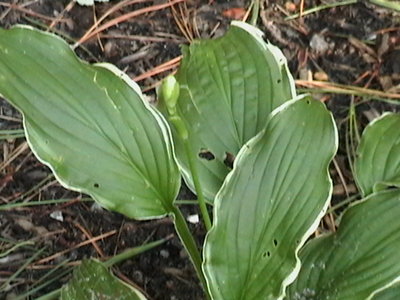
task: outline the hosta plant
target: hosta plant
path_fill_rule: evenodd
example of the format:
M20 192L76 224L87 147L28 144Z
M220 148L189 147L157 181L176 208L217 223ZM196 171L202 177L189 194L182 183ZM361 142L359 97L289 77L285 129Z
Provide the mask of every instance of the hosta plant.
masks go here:
M322 103L306 95L297 96L285 59L279 49L263 40L261 32L248 24L235 22L223 38L197 41L183 49L183 60L175 77L169 77L159 91L159 107L155 108L147 103L136 84L117 68L108 64L88 64L80 60L62 39L24 26L0 31L0 93L21 111L28 142L38 159L51 168L60 183L68 188L88 194L102 206L131 218L141 220L169 216L173 218L176 230L193 263L207 299L385 299L397 291L400 278L400 190L400 116L388 113L367 127L360 143L354 168L356 181L364 198L350 207L342 216L338 232L314 239L303 246L315 230L329 205L332 189L328 168L337 148L337 130L331 114ZM175 201L180 187L181 175L197 196L207 233L202 249L198 249L179 207ZM98 268L93 265L88 269L95 273ZM64 291L65 299L74 298ZM212 206L213 216L208 215Z

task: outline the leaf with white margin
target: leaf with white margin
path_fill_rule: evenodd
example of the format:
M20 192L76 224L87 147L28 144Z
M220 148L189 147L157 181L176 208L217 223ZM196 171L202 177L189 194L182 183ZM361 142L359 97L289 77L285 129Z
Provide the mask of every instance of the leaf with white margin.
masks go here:
M214 224L206 238L204 250L204 262L203 267L211 294L214 299L246 300L273 299L281 299L286 286L293 281L299 271L300 263L296 256L299 249L316 228L328 205L332 190L332 184L328 171L328 167L337 149L337 130L331 114L322 103L306 95L282 105L272 113L264 130L245 145L239 153L232 172L228 175L215 201L214 210Z
M293 300L308 299L326 300L330 299L341 300L360 300L371 299L377 293L395 283L400 281L400 190L394 190L382 191L371 195L350 207L343 215L337 232L329 235L314 239L310 242L298 253L302 264L298 278L288 289L287 299Z
M99 261L92 259L90 260L84 260L80 266L76 267L72 279L61 289L61 300L82 300L93 299L112 300L116 299L121 300L146 300L145 296L140 291L133 287L128 285L116 277Z
M386 188L392 186L400 187L400 114L386 113L370 123L364 130L357 152L354 169L356 181L364 197L372 193Z
M180 186L180 173L174 160L168 127L162 116L145 101L138 86L123 73L111 65L90 65L78 59L67 43L55 35L39 31L29 27L16 27L9 30L0 29L0 93L19 109L23 115L27 140L31 148L40 161L50 167L58 179L65 187L89 194L104 207L135 219L145 219L164 216L172 211L172 206Z
M400 282L399 282L379 292L375 295L374 295L372 299L375 300L396 300L400 299Z
M180 94L177 105L178 114L183 120L189 132L189 141L192 146L193 155L197 158L199 177L204 194L209 201L213 201L231 167L229 160L234 158L242 146L264 128L269 114L277 107L295 96L295 88L293 79L288 69L285 57L277 47L263 41L262 32L255 27L243 22L233 22L231 27L223 37L213 40L203 40L195 41L188 47L183 47L183 59L176 75L180 88ZM183 143L171 124L178 162L185 180L189 187L194 191L189 165Z

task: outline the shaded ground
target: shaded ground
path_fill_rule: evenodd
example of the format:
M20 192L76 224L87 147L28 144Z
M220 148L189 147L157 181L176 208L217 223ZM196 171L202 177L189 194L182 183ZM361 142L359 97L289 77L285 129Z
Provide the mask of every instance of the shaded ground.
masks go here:
M67 199L52 205L43 205L0 210L0 254L18 244L18 249L0 257L0 299L11 299L33 289L47 280L44 276L64 262L49 278L55 278L54 282L33 294L37 297L59 287L68 279L68 275L57 277L62 271L88 257L108 257L134 246L174 234L172 222L168 219L143 222L136 222L103 210L89 201L80 201L84 196L63 189L50 174L48 169L39 163L29 151L23 138L0 139L0 205L50 199ZM399 97L400 71L400 15L365 2L322 10L299 19L287 20L287 16L298 12L300 4L287 1L261 1L259 25L268 40L282 48L300 88L317 86L305 83L312 78L326 83L317 87L323 89L335 83L369 88ZM155 87L161 78L176 68L176 63L169 64L170 69L160 74L148 71L180 55L179 45L193 38L220 36L226 29L231 19L243 17L250 1L189 1L175 5L173 10L169 7L158 9L166 1L135 1L140 3L128 6L111 14L106 20L122 17L127 13L148 8L148 12L109 28L77 48L78 55L91 62L104 61L113 63L136 79L152 100ZM190 263L177 237L173 236L167 243L120 265L114 270L117 275L137 285L152 299L202 299L202 293ZM95 8L78 6L69 1L44 0L40 1L12 1L0 2L0 26L8 28L14 24L22 23L53 30L74 42L80 39L93 23L95 13L97 19L119 3L133 2L126 1L97 4ZM370 119L386 110L395 110L397 106L383 101L366 101L378 97L367 91L367 97L358 93L353 96L322 93L318 95L335 114L342 137L336 167L332 167L332 174L335 180L334 204L356 193L344 148L350 102L356 103L356 116L361 130ZM20 115L4 101L0 99L0 130L21 129ZM334 230L333 214L324 219L319 231ZM39 254L10 282L6 281L34 254ZM201 242L204 235L203 227L195 223L191 228ZM334 1L306 1L305 9L317 7ZM103 239L78 247L80 243L105 234ZM188 206L184 210L188 216L197 213L194 207ZM181 200L193 197L186 191L182 191ZM31 244L20 244L30 239Z

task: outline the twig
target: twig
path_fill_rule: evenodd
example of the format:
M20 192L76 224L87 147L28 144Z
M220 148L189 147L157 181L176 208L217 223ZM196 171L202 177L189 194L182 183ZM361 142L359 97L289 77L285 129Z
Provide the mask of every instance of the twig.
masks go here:
M99 36L100 38L117 39L135 40L139 41L148 42L156 42L180 43L178 44L185 42L184 40L180 40L175 38L159 37L147 36L137 35L133 35L113 34L100 34Z
M36 264L42 264L50 261L73 250L92 243L99 240L106 238L113 235L117 233L117 230L113 230L106 233L100 235L91 239L84 241L70 248L59 252L47 257L40 260L35 263Z
M110 15L115 12L124 7L127 6L134 4L150 1L148 0L133 0L129 1L122 1L119 3L114 5L108 10L99 18L97 20L87 31L81 38L81 40L84 39L86 39L88 35L90 35L100 24L100 23Z
M74 1L70 1L70 2L57 17L53 20L49 26L48 30L51 30L56 24L60 22L63 17L65 13L65 12L69 12L74 6L76 2Z
M0 164L0 171L4 169L6 167L21 154L28 149L29 149L27 142L23 142L25 143L20 144L10 156Z
M25 8L19 5L12 3L0 2L0 6L2 6L17 10L26 14L34 16L45 20L52 21L56 20L57 18L48 17L48 16L41 14Z
M81 225L79 223L75 222L74 221L74 225L80 229L78 230L81 230L90 241L91 239L93 247L95 248L98 254L102 257L106 256L105 255L103 251L98 245L96 242L97 241L93 241L93 237L89 231Z
M81 38L73 47L74 48L83 43L105 30L120 23L124 22L130 19L146 13L163 9L174 5L178 3L186 1L187 0L176 0L163 4L156 5L137 10L126 14L112 20L111 20L103 25L94 30L90 33Z
M309 88L319 88L323 92L328 92L344 94L364 96L371 97L376 97L385 99L386 98L390 98L400 100L400 94L396 93L390 93L377 90L360 87L329 82L315 81L300 80L296 80L295 82L297 86L301 86Z
M290 20L298 18L301 16L305 16L322 10L336 7L348 5L357 3L359 1L357 0L346 0L348 1L337 2L326 4L320 6L314 7L310 9L303 11L302 14L298 13L285 18L285 20Z
M169 70L174 68L178 66L180 61L182 58L182 56L178 56L178 57L159 65L148 71L132 79L137 82L153 76L158 74Z

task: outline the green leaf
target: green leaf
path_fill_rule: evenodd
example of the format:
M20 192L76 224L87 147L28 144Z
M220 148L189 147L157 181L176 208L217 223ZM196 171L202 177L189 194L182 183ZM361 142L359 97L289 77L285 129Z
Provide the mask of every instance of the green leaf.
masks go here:
M125 74L110 65L90 65L79 60L65 42L53 35L24 27L17 27L10 30L0 29L0 93L21 111L24 117L24 125L28 142L38 159L50 167L58 179L65 187L89 194L104 207L121 213L129 217L140 219L158 217L169 213L180 186L180 175L173 157L169 131L162 116L146 103L137 85L130 80Z
M301 270L297 279L288 289L288 299L292 300L301 299L315 299L322 300L326 299L345 300L371 299L375 292L400 280L400 224L399 220L400 212L400 191L396 189L373 194L364 200L349 208L343 216L337 233L312 240L302 250L299 255L302 262Z
M379 292L373 297L372 296L372 300L398 300L400 297L400 283L397 283Z
M261 31L245 23L234 22L226 35L219 39L195 41L189 48L183 48L183 60L176 76L180 89L177 111L187 128L194 155L198 161L200 181L205 195L212 202L230 169L229 160L234 158L242 146L264 128L267 119L270 112L281 104L295 96L294 82L288 70L285 58L278 48L263 41ZM173 130L174 141L176 145L176 153L185 180L193 191L193 181L190 174L189 165L182 141L177 132Z
M110 273L102 263L96 260L93 259L89 260L84 260L81 265L74 270L73 278L61 289L61 300L82 300L93 299L112 300L116 299L121 300L144 300L146 299L142 293L133 287L128 285Z
M336 128L332 117L323 104L308 97L303 97L298 100L291 101L283 105L273 112L264 131L246 144L239 153L232 172L228 176L216 198L214 209L214 225L206 238L204 253L204 269L210 291L214 299L244 300L279 299L287 285L293 281L299 270L300 263L296 257L299 248L316 228L328 205L332 189L332 185L328 172L328 166L337 148L337 137Z
M355 179L363 195L366 196L372 193L386 188L389 186L395 186L400 187L400 114L388 113L375 120L368 125L364 131L357 152L357 157L355 161Z

